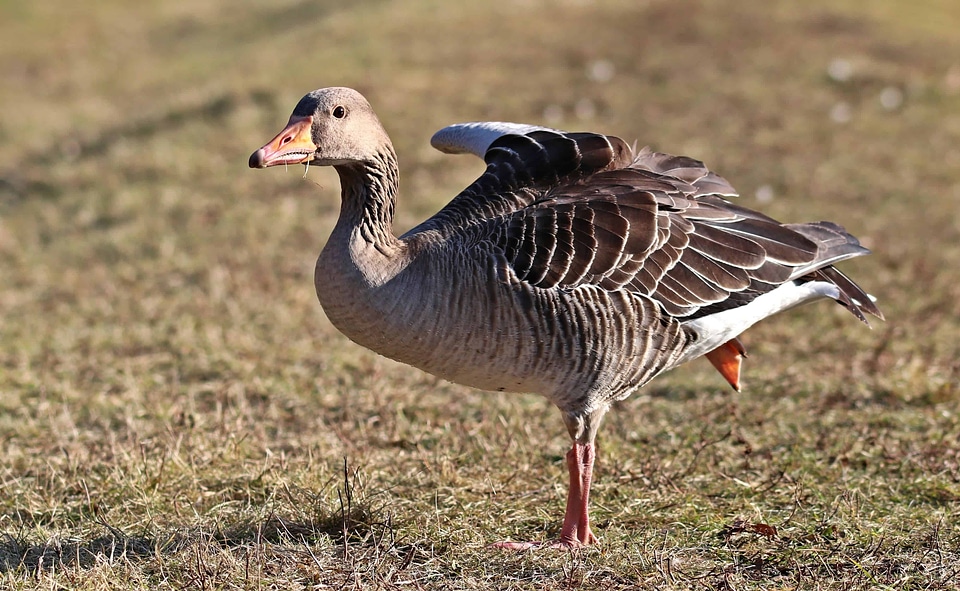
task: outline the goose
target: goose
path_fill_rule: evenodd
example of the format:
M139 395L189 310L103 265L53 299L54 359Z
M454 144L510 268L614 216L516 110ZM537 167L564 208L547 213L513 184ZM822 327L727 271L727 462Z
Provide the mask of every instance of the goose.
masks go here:
M634 149L618 137L594 133L572 133L533 125L499 122L476 122L446 126L432 137L431 144L444 153L477 155L487 163L484 173L433 216L397 238L392 230L399 185L398 161L391 142L369 102L357 91L343 87L314 90L299 100L284 130L248 158L251 169L294 164L333 166L342 186L339 218L316 263L314 287L330 323L358 345L453 382L484 390L539 393L558 408L573 444L566 455L569 489L559 539L547 542L500 542L497 547L518 550L542 547L573 549L596 543L587 508L596 455L594 438L608 409L660 374L703 355L739 390L741 360L745 353L738 335L764 318L809 301L832 298L866 324L865 313L883 319L874 299L833 265L870 252L840 226L830 222L786 224L729 201L738 194L728 182L692 158Z

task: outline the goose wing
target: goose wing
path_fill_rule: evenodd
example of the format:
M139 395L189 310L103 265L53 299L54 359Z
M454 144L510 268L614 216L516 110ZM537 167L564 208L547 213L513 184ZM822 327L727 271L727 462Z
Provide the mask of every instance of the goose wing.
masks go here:
M537 288L571 289L588 284L607 290L625 289L654 299L672 316L692 318L745 304L782 283L814 273L817 279L834 280L819 271L832 263L869 252L839 226L827 223L784 225L760 213L734 205L720 195L733 195L732 187L697 161L643 150L627 168L604 170L556 185L534 201L486 225L487 237L502 255L503 275ZM862 320L861 308L872 312L870 299L850 281L855 290L844 303Z
M632 149L620 138L593 133L571 133L536 126L497 122L481 122L452 125L437 132L430 143L445 153L471 153L483 158L487 164L484 173L434 216L410 231L407 235L431 230L450 235L465 227L519 210L533 203L555 187L574 182L601 171L626 167L633 159Z

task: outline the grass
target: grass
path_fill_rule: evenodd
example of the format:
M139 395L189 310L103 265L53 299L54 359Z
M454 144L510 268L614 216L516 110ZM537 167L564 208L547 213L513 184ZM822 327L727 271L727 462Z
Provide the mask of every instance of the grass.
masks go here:
M960 8L950 1L672 2L506 2L470 7L424 0L336 3L173 1L135 9L127 3L0 3L0 279L0 587L14 589L569 589L955 589L960 570L960 344L960 60ZM329 171L247 171L247 155L279 130L299 96L312 88L337 84L355 86L370 98L397 144L403 172L399 230L427 217L480 171L479 162L431 152L428 135L455 120L506 119L601 131L703 159L741 189L742 202L788 221L828 219L843 223L875 252L843 267L879 297L888 320L867 330L836 305L817 304L767 322L747 334L746 390L735 396L703 361L663 377L609 414L601 433L594 510L602 545L577 553L504 553L487 547L497 539L555 537L563 504L566 434L557 412L539 397L474 392L386 360L349 343L325 320L311 285L313 262L338 213L337 180ZM591 78L598 65L614 72L607 83ZM828 74L838 63L852 66L849 77Z

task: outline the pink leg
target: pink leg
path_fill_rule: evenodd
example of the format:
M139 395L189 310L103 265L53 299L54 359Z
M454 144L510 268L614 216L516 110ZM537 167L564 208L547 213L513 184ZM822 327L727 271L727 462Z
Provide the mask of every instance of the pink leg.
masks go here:
M575 443L566 456L570 479L566 511L561 532L560 545L567 547L575 547L594 544L598 541L590 530L588 502L595 454L592 444L583 444Z
M571 450L567 453L566 457L570 478L565 516L563 522L560 539L551 543L525 542L500 542L495 547L517 550L524 550L546 546L554 548L572 549L597 543L597 539L590 529L588 507L590 487L595 456L595 451L592 444L583 444L575 442Z

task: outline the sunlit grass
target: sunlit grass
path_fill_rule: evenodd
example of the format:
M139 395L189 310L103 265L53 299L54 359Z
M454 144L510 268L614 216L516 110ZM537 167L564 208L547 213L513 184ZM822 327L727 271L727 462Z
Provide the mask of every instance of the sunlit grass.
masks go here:
M720 588L921 589L949 587L958 575L960 476L957 406L960 395L960 57L958 4L947 2L507 2L470 5L424 2L208 2L0 5L0 102L0 573L0 585L14 589L241 588ZM746 335L745 392L736 394L702 361L664 377L618 406L602 426L594 510L602 545L579 553L502 553L487 546L497 540L556 536L563 505L566 434L557 411L540 398L475 392L390 362L347 342L324 318L312 285L314 260L335 220L339 201L336 175L327 170L248 171L247 155L280 128L299 96L315 87L351 85L368 95L395 141L403 170L398 230L409 228L439 207L482 169L478 160L435 153L426 143L434 130L455 121L498 118L601 131L704 160L741 190L743 203L790 222L828 218L843 224L876 252L843 268L877 296L888 320L868 330L837 305L810 306L763 324ZM891 88L901 95L894 107L880 99Z

